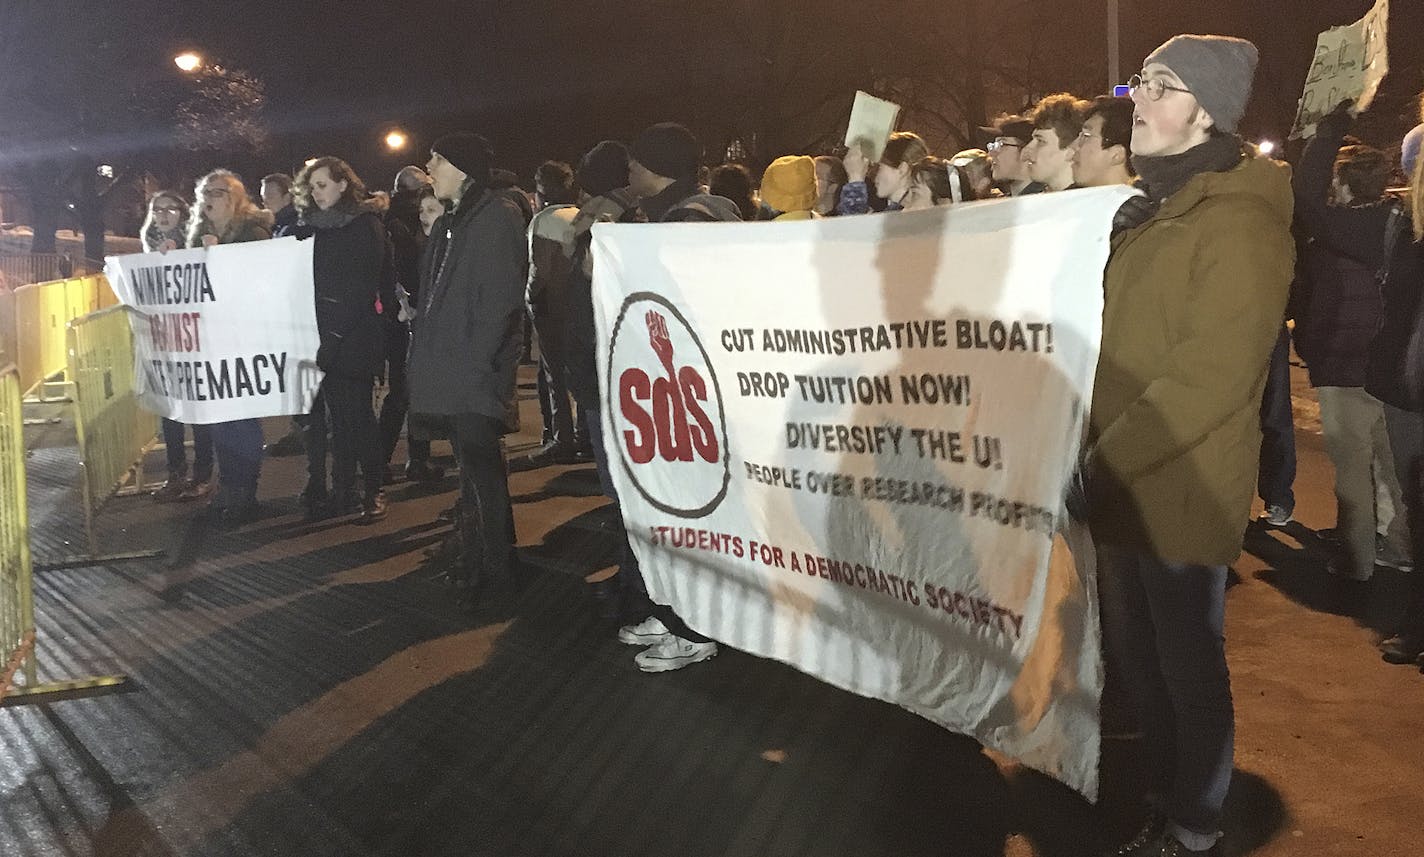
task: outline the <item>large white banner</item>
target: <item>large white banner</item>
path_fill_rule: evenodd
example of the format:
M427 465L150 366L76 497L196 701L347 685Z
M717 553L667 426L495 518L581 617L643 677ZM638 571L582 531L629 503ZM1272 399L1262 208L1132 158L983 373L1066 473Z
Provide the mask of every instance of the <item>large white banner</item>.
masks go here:
M671 604L692 628L740 649L787 663L856 694L888 700L1051 774L1087 795L1096 796L1101 661L1091 546L1081 528L1067 523L1063 500L1081 441L1096 365L1111 216L1131 190L1113 187L923 211L786 223L615 225L595 226L595 285L607 450L633 544L654 599Z
M286 238L197 249L107 257L106 274L118 298L131 309L136 369L142 406L153 413L185 423L208 424L240 419L308 413L322 376L315 363L318 345L312 267L313 242Z

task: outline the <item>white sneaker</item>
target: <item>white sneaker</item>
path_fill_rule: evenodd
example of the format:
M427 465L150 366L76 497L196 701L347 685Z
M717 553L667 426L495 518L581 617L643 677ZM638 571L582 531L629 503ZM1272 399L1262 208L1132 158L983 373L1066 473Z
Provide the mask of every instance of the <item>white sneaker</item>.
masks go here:
M659 644L666 640L675 639L661 621L654 617L650 617L637 624L620 627L618 634L618 640L623 644L638 646L650 646Z
M718 648L715 642L698 643L668 634L666 639L635 656L635 663L643 672L660 672L676 670L691 664L710 659L718 653Z

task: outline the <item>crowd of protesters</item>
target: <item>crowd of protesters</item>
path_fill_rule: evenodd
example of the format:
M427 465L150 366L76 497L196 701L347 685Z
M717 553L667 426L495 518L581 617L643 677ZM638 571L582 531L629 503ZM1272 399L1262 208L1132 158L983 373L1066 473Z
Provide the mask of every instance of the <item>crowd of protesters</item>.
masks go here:
M740 163L704 168L702 144L682 124L654 124L630 143L602 141L574 165L550 161L536 171L532 201L494 165L490 144L471 132L437 138L426 166L401 169L390 194L372 194L344 161L313 159L295 178L275 173L262 179L263 212L251 202L239 178L221 169L200 179L192 211L180 193L154 195L142 239L150 251L293 235L314 241L314 296L324 378L314 406L269 453L306 452L310 479L300 498L309 518L374 523L387 514L383 483L402 474L390 466L403 426L408 440L407 479L440 481L444 472L431 462L431 439L449 439L460 473L450 583L471 603L504 597L521 582L503 437L519 428L515 379L529 326L539 342L538 388L544 432L527 465L595 463L604 492L617 503L602 440L592 296L591 226L600 222L784 221L902 211L1110 185L1134 185L1142 191L1117 212L1106 279L1101 351L1080 486L1068 506L1095 534L1108 672L1131 697L1144 738L1151 784L1146 824L1116 855L1218 853L1222 806L1231 777L1234 719L1224 646L1225 588L1257 490L1267 502L1263 524L1286 527L1292 519L1293 449L1277 451L1269 437L1290 433L1287 318L1318 395L1327 451L1335 467L1338 516L1326 569L1349 580L1368 581L1379 563L1408 571L1424 537L1420 463L1424 440L1419 392L1424 360L1418 297L1424 278L1424 169L1417 160L1424 124L1405 140L1402 163L1348 135L1355 117L1348 101L1324 119L1295 170L1256 151L1236 134L1252 88L1258 54L1250 42L1224 37L1179 35L1148 56L1127 97L1052 95L987 129L983 146L940 157L913 131L894 132L874 164L858 145L842 156L790 154L774 159L758 177ZM194 500L207 496L216 458L220 482L211 502L222 522L239 523L252 516L263 449L256 420L193 427L195 460L186 462L183 425L164 420L170 475L155 500ZM598 598L645 672L677 669L715 656L718 644L651 599L626 536L618 575L599 585ZM1424 648L1424 575L1415 575L1406 627L1381 645L1390 662L1419 663ZM390 390L378 415L372 408L373 381L384 375ZM1411 189L1389 193L1398 165Z

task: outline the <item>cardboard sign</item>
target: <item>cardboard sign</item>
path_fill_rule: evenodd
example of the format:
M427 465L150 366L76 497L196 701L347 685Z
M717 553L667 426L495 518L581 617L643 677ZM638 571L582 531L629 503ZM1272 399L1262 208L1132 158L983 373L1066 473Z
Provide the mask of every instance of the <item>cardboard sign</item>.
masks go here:
M1344 100L1353 99L1357 113L1366 110L1372 102L1382 81L1388 73L1387 29L1389 14L1389 0L1377 0L1375 6L1361 19L1347 26L1336 27L1320 34L1290 139L1313 138L1319 120L1332 111Z
M880 159L890 136L894 132L901 106L861 91L857 90L845 139L846 147L860 146L872 164Z

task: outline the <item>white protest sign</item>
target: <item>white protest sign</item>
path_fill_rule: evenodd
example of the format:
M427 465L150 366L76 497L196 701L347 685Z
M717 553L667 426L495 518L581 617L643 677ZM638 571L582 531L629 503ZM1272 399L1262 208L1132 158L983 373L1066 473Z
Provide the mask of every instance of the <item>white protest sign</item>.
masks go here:
M892 701L1048 773L1092 797L1097 789L1100 647L1091 545L1083 528L1065 521L1063 497L1075 464L1096 369L1111 218L1131 189L1104 188L899 213L789 223L600 225L594 227L595 295L606 446L630 537L654 599L672 605L692 628L742 650L782 661L856 694Z
M846 147L859 146L872 164L880 159L890 136L894 130L901 109L899 105L858 90L855 97L845 139Z
M1389 0L1377 0L1374 6L1363 18L1347 26L1335 27L1320 34L1290 139L1314 137L1318 121L1347 99L1353 99L1356 111L1363 111L1369 107L1388 71L1387 37L1388 33Z
M197 249L107 257L106 274L118 298L132 309L136 373L142 407L154 413L185 423L208 424L242 419L308 413L322 376L314 363L318 345L312 268L313 242L283 238Z

